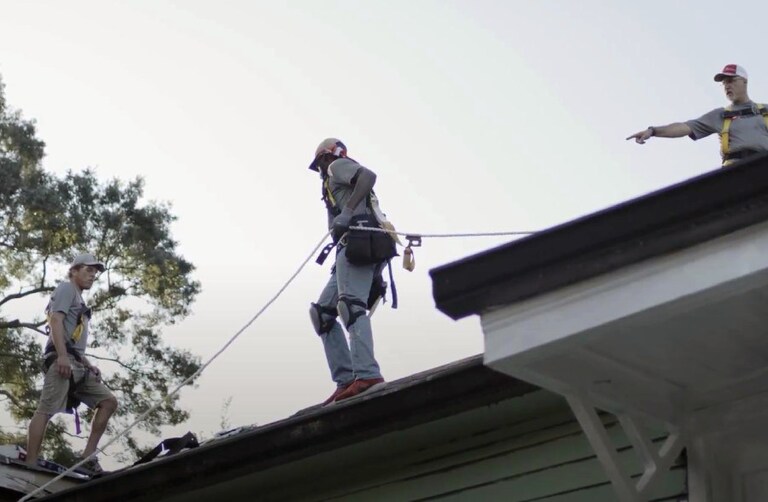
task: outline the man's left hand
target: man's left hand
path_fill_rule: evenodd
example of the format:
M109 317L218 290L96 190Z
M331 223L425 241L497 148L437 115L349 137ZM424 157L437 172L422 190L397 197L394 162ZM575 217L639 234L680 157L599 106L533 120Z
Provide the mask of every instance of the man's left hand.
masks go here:
M341 237L349 228L352 216L352 209L345 207L340 214L335 217L333 221L333 235L334 239L340 239Z

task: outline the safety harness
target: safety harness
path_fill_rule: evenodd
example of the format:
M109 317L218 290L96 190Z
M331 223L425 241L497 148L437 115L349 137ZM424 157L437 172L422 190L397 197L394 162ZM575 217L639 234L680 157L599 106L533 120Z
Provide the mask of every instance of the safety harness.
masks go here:
M330 188L330 177L326 172L322 172L322 199L328 211L333 218L341 214L341 210ZM385 299L387 284L383 281L379 275L374 281L371 292L371 297L376 296L376 298L369 298L367 306L370 310L378 297ZM365 198L366 206L374 216L377 222L382 225L381 220L384 216L379 216L381 212L378 207L378 200L373 189ZM391 259L386 260L390 280L392 303L391 307L395 310L398 306L398 297L391 264ZM334 247L338 246L339 242L333 242L322 249L316 260L319 265L323 264ZM391 236L397 243L397 236ZM354 178L351 183L354 185L356 180Z
M81 402L75 395L80 386L85 382L89 372L87 366L81 380L74 380L74 372L70 373L65 412L74 415L75 419L75 426L77 435L81 433L81 427L78 410L77 409ZM90 319L91 313L90 308L83 306L71 338L75 343L80 340L84 327L86 317ZM55 346L52 342L46 349L43 356L44 360L42 365L44 374L47 373L58 357ZM66 351L79 363L84 365L83 359L70 340L66 340L65 345ZM45 330L49 337L51 336L51 330L50 326L52 318L52 313L46 308L48 323Z
M743 117L748 117L761 114L768 128L768 109L762 104L757 104L757 110L753 107L737 111L733 111L731 106L725 108L722 115L723 119L723 124L720 134L721 152L721 156L723 160L723 166L728 165L743 156L742 152L730 152L730 128L733 120Z

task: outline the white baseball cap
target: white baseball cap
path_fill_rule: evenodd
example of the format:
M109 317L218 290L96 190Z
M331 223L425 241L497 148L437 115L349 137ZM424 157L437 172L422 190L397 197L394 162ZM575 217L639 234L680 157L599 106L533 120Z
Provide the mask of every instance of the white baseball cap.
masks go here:
M309 170L320 171L316 164L320 155L326 153L330 153L337 156L343 157L347 157L347 148L342 141L336 138L327 138L319 144L316 150L314 159L309 166Z
M722 71L718 73L714 76L714 80L717 82L723 81L722 80L727 77L741 77L746 80L748 80L748 75L746 70L742 66L734 64L727 64Z
M102 273L105 269L104 265L96 259L94 255L87 253L76 255L71 264L69 268L72 268L79 265L92 266L96 268Z

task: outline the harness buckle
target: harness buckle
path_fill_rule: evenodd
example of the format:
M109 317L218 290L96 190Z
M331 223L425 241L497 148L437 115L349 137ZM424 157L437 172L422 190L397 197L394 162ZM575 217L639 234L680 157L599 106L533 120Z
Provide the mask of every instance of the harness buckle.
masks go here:
M413 234L411 235L406 235L406 240L408 240L408 247L421 247L422 245L422 237L419 235Z

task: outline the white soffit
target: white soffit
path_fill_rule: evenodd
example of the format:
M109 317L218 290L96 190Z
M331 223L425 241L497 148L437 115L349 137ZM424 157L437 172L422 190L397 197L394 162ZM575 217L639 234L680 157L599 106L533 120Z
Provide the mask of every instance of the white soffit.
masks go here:
M556 392L588 396L599 406L612 412L632 412L677 424L695 410L718 405L768 389L768 250L768 224L762 223L693 247L627 267L571 286L485 313L481 317L485 340L485 361L490 367Z

